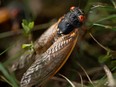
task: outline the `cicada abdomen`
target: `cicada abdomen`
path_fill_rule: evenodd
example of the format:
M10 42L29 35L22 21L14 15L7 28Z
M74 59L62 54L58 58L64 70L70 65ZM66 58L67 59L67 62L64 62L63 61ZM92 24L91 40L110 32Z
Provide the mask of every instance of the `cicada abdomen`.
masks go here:
M53 44L53 45L50 46L50 48L48 48L48 50L41 55L42 56L38 55L36 57L37 59L31 66L24 74L21 80L21 84L20 82L21 87L31 87L35 85L38 85L39 86L44 82L54 75L64 64L68 58L72 51L77 41L78 34L78 30L76 29L74 30L69 34L65 35L64 35L58 38Z

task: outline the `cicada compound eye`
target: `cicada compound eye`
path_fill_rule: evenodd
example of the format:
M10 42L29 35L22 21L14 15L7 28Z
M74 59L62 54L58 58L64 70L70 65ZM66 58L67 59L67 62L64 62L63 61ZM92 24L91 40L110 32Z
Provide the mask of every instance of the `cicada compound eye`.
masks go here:
M75 9L75 6L72 6L70 9L70 11Z
M81 16L78 16L80 22L83 22L85 18L83 15L79 15Z

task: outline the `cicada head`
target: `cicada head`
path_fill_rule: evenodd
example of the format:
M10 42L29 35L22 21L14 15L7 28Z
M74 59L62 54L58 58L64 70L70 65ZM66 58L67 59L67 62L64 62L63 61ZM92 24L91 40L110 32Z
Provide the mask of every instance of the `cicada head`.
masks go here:
M72 11L74 15L75 14L76 17L77 15L77 19L80 21L78 22L82 22L83 23L85 19L84 13L79 7L75 7L73 5L70 9L71 13Z

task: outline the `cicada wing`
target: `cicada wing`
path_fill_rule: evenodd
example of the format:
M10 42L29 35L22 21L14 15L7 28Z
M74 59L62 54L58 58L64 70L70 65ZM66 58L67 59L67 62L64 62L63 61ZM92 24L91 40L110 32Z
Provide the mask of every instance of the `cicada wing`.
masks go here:
M58 40L52 45L51 46L47 51L40 56L37 55L36 57L38 57L38 58L26 72L25 74L24 72L24 74L21 81L21 87L32 87L33 85L37 85L37 83L39 87L43 82L47 80L55 74L64 64L68 58L72 51L76 43L78 34L77 31L78 30L74 30L73 32L67 35L63 35L62 37L58 38Z
M40 54L44 52L53 44L55 35L56 35L57 31L58 22L56 23L50 27L50 28L46 30L47 31L43 33L40 38L36 40L34 44L34 48L37 54Z
M12 70L10 71L15 72L17 79L20 80L22 76L31 65L36 59L35 58L36 55L40 55L48 49L52 44L54 40L54 35L56 34L57 28L57 24L59 23L55 23L55 24L51 26L48 30L44 32L45 33L41 35L39 39L36 40L34 44L34 49L36 50L33 51L29 50L24 52L24 54L20 57L18 61L15 62L12 66Z

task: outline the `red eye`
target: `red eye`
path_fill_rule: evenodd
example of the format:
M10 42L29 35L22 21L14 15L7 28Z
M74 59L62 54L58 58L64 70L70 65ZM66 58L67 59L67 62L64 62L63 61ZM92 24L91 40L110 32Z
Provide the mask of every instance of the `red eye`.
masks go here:
M74 10L75 6L73 6L69 9L71 10Z
M78 16L80 22L83 22L85 18L83 15L79 15L81 16Z

